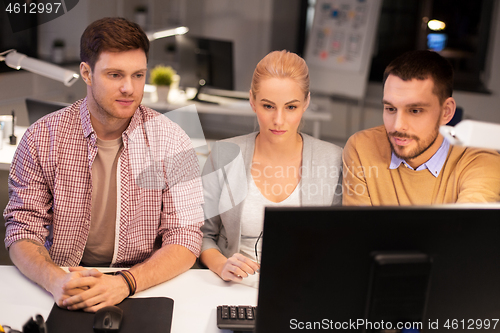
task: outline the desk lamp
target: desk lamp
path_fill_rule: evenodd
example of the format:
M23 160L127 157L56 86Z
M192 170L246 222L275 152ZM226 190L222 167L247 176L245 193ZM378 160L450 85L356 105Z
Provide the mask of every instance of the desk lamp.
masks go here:
M187 33L190 30L186 27L182 26L180 27L174 28L155 31L150 32L146 32L147 38L148 36L149 41L153 41L157 39L163 38L171 36L180 35Z
M451 144L455 145L480 148L491 149L500 151L500 124L496 124L470 120L463 120L453 127L451 126L440 126L440 132Z
M4 61L10 67L18 70L22 68L26 70L58 81L63 82L65 86L70 86L76 82L79 77L77 73L52 64L44 61L29 57L12 49L4 52L0 53L0 61Z

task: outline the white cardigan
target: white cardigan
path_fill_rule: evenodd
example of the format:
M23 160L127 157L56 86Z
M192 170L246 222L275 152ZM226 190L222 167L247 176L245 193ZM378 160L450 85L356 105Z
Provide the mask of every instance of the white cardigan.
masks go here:
M249 184L252 180L251 167L255 146L255 139L258 132L219 141L214 145L203 169L202 177L205 199L204 209L205 213L205 222L202 228L203 234L202 252L211 248L217 248L224 256L229 257L238 252L241 234L240 218L244 200ZM322 141L301 133L303 140L301 175L301 206L321 206L340 205L342 192L342 148L330 143Z

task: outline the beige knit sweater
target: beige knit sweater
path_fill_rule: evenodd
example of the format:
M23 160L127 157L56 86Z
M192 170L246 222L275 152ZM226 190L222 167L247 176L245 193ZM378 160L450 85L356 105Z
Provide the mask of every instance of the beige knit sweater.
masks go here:
M434 177L428 170L415 171L408 168L403 164L393 170L389 169L391 158L391 150L384 126L380 126L356 133L348 140L343 153L343 205L424 205L450 203L500 202L500 154L494 151L461 147L451 145L448 154L446 161L438 177Z

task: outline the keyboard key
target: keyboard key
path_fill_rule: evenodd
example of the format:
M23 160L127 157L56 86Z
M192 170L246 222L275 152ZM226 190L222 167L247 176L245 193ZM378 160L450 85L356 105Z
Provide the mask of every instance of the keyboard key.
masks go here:
M255 326L256 310L256 306L236 306L224 305L217 307L217 325L219 329L226 329L235 331L250 332L254 330Z
M237 317L237 308L235 306L231 306L229 307L230 311L230 318L232 319L236 319Z
M229 317L229 307L227 306L222 306L221 314L223 319L228 319Z
M245 308L243 307L239 307L238 310L238 318L241 319L246 319Z
M246 318L250 320L253 320L254 318L253 312L251 307L247 307L246 310Z

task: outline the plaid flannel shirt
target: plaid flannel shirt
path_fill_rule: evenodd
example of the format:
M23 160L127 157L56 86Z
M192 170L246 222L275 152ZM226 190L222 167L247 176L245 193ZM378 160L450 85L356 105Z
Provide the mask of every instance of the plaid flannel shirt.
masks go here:
M23 239L32 239L45 245L55 263L62 266L75 266L80 264L90 228L92 182L91 168L97 153L96 135L92 127L86 98L44 117L31 126L21 140L11 166L9 178L9 202L4 212L6 224L5 246L9 248L14 242ZM153 110L140 105L122 135L123 145L117 168L117 215L115 223L115 247L112 265L116 267L131 266L150 257L154 250L167 244L180 244L198 256L200 252L202 236L200 229L204 219L202 207L203 199L198 160L189 138L179 126Z

